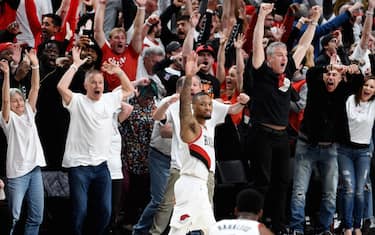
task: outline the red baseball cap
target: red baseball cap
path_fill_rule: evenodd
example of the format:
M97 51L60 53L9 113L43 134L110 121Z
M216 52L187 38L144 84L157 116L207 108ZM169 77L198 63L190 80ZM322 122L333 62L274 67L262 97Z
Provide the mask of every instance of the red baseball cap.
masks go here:
M246 5L245 7L246 15L251 15L256 12L254 11L256 10L254 6L252 5Z
M212 46L205 44L206 45L202 45L197 48L196 49L196 53L199 54L201 52L210 52L214 58L215 55L215 52L213 48L212 47Z
M5 50L10 49L12 47L13 43L9 42L3 42L5 43L0 43L0 53L4 51Z

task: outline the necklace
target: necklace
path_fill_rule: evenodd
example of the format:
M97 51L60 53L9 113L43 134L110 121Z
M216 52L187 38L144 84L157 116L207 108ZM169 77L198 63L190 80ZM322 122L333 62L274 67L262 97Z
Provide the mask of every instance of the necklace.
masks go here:
M56 71L56 68L54 69L50 72L45 75L40 81L40 86L41 86L43 81L47 79L48 77Z

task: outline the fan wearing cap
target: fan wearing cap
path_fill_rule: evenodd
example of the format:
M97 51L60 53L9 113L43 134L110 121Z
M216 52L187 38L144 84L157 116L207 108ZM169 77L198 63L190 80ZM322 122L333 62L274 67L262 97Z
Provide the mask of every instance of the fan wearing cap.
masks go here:
M324 66L329 64L332 59L336 59L335 63L339 63L340 64L342 63L347 64L349 60L346 52L343 46L342 40L342 36L340 31L336 31L333 33L331 33L327 35L322 38L321 43L322 49L319 56L315 59L315 64L319 66L319 65ZM332 58L333 55L336 58Z
M21 55L21 48L10 42L6 42L4 43L0 43L0 60L2 59L7 60L11 67L10 75L11 77L11 83L14 82L14 78L13 78L16 72L18 65L15 65L15 63L14 59L15 53L18 53L20 59Z
M288 119L292 90L290 80L294 73L299 66L313 38L316 25L321 13L321 7L317 6L313 6L312 22L308 27L298 44L298 48L291 57L289 57L285 43L277 42L272 43L267 47L265 53L262 41L264 36L264 23L266 18L273 10L275 4L265 3L261 3L259 10L258 19L254 31L253 43L252 76L253 80L252 97L252 126L251 153L254 160L253 168L254 172L255 188L264 195L270 194L270 201L266 203L270 210L265 212L272 219L272 228L273 232L278 233L283 232L284 228L286 207L287 192L289 176L289 160L290 154L287 131Z
M215 56L215 52L212 46L208 44L204 44L206 45L201 45L196 48L196 52L198 55L198 65L200 65L200 71L196 74L200 77L202 85L202 90L206 92L213 98L220 98L220 84L218 80L215 76L212 75L213 71L212 65L213 65Z
M0 59L4 59L10 62L14 59L12 59L13 51L13 43L9 42L3 42L5 43L0 43Z
M182 74L183 70L183 65L182 48L180 43L176 41L171 41L166 47L166 58L162 61L154 66L157 76L159 77L165 88L167 93L166 95L169 96L176 92L176 83L179 78Z
M16 37L19 34L21 34L20 27L16 20L15 22L10 23L6 29L2 30L0 30L0 42L14 42L17 40Z
M145 14L145 8L146 0L136 0L138 7L136 16L134 22L134 29L131 41L129 45L126 44L126 34L125 29L120 27L116 28L113 28L109 35L109 41L107 41L105 35L103 27L106 4L107 0L99 0L94 20L95 20L94 29L94 37L97 43L103 52L102 63L106 62L110 63L112 62L118 64L127 75L131 81L136 80L136 76L138 60L139 55L142 50L143 40L145 35L142 33ZM120 85L120 80L115 76L105 73L104 74L104 78L108 84L108 88L111 92L115 88Z

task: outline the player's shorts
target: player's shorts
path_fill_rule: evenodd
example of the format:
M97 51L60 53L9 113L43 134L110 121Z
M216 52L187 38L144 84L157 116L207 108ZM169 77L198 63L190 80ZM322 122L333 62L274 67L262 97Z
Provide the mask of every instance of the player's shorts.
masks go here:
M176 202L172 216L170 225L171 229L169 234L178 235L184 235L190 231L197 230L203 230L207 234L209 228L214 224L215 224L215 220L211 204L208 197L207 182L201 179L187 175L181 175L179 179L176 181L175 188L175 194Z

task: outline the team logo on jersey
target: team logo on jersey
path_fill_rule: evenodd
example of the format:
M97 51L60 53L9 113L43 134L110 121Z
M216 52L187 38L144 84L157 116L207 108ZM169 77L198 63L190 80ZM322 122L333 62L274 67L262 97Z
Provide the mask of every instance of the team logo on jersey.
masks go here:
M188 218L190 218L190 215L186 214L184 214L180 216L180 221L184 221Z
M281 85L278 89L283 92L286 92L289 88L291 85L291 83L289 79L285 77L284 81L283 79L282 87Z
M195 144L190 144L189 147L190 155L202 161L207 168L210 169L211 164L211 160L208 154L204 149L199 146Z

